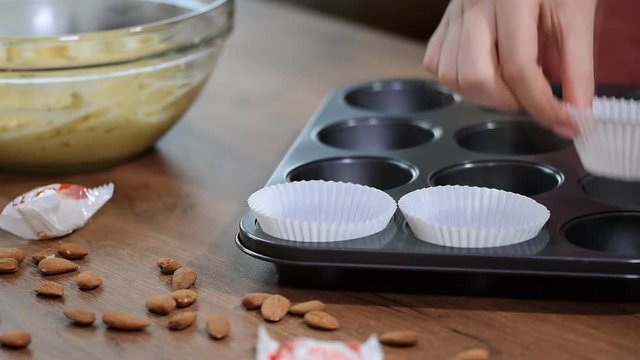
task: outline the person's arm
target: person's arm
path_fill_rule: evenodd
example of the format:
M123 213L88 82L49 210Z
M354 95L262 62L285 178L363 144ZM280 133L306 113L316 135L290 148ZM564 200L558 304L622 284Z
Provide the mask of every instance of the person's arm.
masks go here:
M590 106L594 91L593 38L595 9L597 0L452 0L447 9L440 24L429 41L425 55L424 64L428 76L439 81L473 103L506 111L512 111L524 108L537 120L557 133L566 137L576 136L576 128L560 101L553 96L551 87L538 62L538 45L542 38L553 43L560 58L564 101L580 107Z

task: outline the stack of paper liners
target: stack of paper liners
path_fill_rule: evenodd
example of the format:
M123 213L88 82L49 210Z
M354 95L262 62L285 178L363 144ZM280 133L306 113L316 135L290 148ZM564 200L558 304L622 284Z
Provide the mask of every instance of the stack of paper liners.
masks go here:
M586 171L594 175L628 181L640 181L640 102L632 100L596 97L593 102L592 111L581 110L571 107L567 108L576 122L580 133L574 140L579 157Z
M247 202L255 214L261 229L267 234L282 239L309 242L324 242L354 239L378 233L386 227L396 210L396 203L390 196L382 191L366 186L348 183L324 181L302 181L268 186L251 195Z

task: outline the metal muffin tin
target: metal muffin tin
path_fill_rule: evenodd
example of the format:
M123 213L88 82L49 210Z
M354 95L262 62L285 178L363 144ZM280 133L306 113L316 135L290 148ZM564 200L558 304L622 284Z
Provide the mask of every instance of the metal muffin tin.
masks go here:
M524 114L505 114L479 108L467 103L437 84L413 79L390 79L350 85L339 89L330 95L301 133L269 180L267 185L290 181L323 179L358 183L380 188L396 199L416 189L436 185L459 184L497 188L530 196L547 207L552 217L538 236L520 244L493 248L467 249L438 246L415 238L399 210L383 232L365 238L327 243L303 243L275 238L264 233L250 210L242 218L236 242L240 249L253 257L278 264L290 271L291 267L384 269L545 275L613 278L640 278L640 184L619 182L595 177L586 174L571 143L538 126ZM633 88L610 87L597 89L600 95L635 97L639 92Z

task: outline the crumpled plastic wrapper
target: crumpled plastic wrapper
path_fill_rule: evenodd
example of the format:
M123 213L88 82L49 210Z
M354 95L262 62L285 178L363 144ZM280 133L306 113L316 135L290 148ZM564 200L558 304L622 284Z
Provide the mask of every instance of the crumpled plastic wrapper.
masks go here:
M113 195L114 185L110 183L94 188L88 188L82 185L68 184L53 184L37 188L19 196L6 206L0 215L0 228L25 239L47 239L64 236L85 225L89 218L93 216Z
M260 327L258 331L258 343L256 349L256 360L333 360L337 359L344 360L383 360L384 355L377 337L373 335L366 341L362 344L354 342L347 343L336 341L323 341L310 338L297 338L281 343L278 342L272 338L264 327Z

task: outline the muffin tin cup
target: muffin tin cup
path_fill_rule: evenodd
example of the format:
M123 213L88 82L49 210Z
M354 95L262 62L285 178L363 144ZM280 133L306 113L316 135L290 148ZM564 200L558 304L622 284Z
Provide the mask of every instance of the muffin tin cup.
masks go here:
M616 255L629 255L640 256L640 212L609 212L588 215L575 219L565 225L563 229L564 235L568 241L578 246L600 252Z
M319 141L333 147L352 150L379 151L396 150L410 148L426 144L437 139L440 133L439 129L431 126L427 122L415 121L406 118L388 117L365 117L363 118L349 119L323 129L317 135Z
M395 188L406 184L412 181L415 177L417 172L411 165L388 158L364 157L345 157L341 158L324 159L319 161L308 163L291 170L287 177L289 181L302 181L319 180L345 182L355 183L383 190Z
M504 191L493 189L463 186L440 186L415 191L403 196L397 203L415 235L421 240L444 246L470 248L498 247L516 244L530 239L536 236L549 218L549 211L542 205L527 197Z
M547 165L532 162L507 160L498 160L494 161L475 161L454 165L437 171L430 176L430 184L434 186L455 185L462 185L492 188L511 192L527 196L532 196L553 190L563 182L563 175L557 170Z
M249 196L248 204L256 215L259 225L265 233L282 239L306 242L324 242L348 240L367 236L383 231L396 210L396 203L390 196L380 190L356 184L324 181L304 181L268 186Z
M580 184L584 192L590 196L603 202L617 206L624 207L640 207L640 182L633 182L617 180L589 175L584 177L580 180Z
M574 118L579 129L579 134L575 141L575 145L582 163L586 171L594 175L628 181L640 181L640 127L640 101L609 98L601 98L595 97L593 104L593 111L587 111L569 108L570 112Z
M282 236L267 234L258 213L250 210L242 217L236 243L241 250L256 258L281 265L279 272L305 268L432 271L456 272L466 274L514 274L600 278L640 278L640 254L636 251L635 228L633 224L640 209L640 203L633 200L638 193L634 182L612 180L586 174L575 147L545 130L524 114L509 114L486 110L467 103L438 84L414 79L388 79L349 85L332 92L306 126L268 180L267 185L316 180L350 182L377 188L396 200L416 190L439 186L461 186L490 188L529 197L548 209L551 215L545 225L542 216L530 230L503 235L497 230L474 230L474 242L462 231L447 236L458 240L437 244L419 239L436 239L433 235L423 236L411 216L397 211L383 231L349 240L320 242L291 241ZM638 91L634 88L597 88L597 94L620 96ZM448 198L438 208L451 204ZM329 235L328 240L339 239Z
M409 113L437 109L451 104L457 101L456 96L452 94L443 87L438 85L426 83L420 80L388 80L364 84L355 88L344 95L345 102L353 107L385 113Z
M558 151L572 146L572 142L559 137L549 130L542 127L533 121L520 118L514 118L513 120L496 122L492 121L480 124L473 125L462 129L455 133L454 137L458 145L471 151L480 152L490 154L523 155L541 154Z

